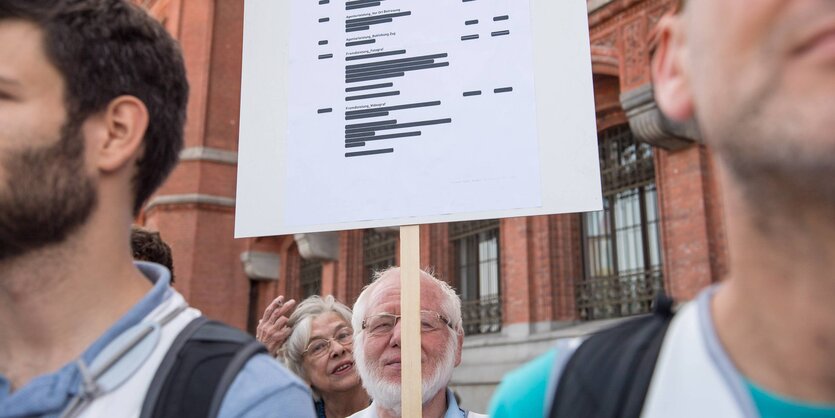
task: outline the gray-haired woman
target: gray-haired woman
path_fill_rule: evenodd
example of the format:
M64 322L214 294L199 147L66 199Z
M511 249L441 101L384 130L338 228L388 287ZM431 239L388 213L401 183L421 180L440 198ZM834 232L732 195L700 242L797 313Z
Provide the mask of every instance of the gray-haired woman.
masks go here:
M369 406L370 400L362 385L353 360L353 330L351 326L352 310L329 295L325 297L312 296L302 301L288 319L285 316L289 309L285 308L281 296L268 307L258 329L258 339L266 343L272 353L279 347L287 367L308 383L313 391L317 415L321 417L334 418L346 417ZM294 302L290 300L286 305L290 305Z

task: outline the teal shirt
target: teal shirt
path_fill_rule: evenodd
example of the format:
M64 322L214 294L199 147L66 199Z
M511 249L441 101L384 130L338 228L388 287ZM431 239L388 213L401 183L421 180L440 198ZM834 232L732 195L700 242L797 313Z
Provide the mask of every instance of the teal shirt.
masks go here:
M549 380L558 349L553 349L506 375L492 397L489 409L489 417L494 418L531 417L545 417L545 400L552 394L546 393L550 387ZM745 379L746 386L759 413L762 418L835 418L835 405L807 404L781 397L765 390Z
M762 388L757 386L746 379L745 383L760 414L761 418L783 418L787 417L796 418L835 418L835 405L813 404L803 403L776 395L768 392Z
M489 417L494 418L529 417L536 418L543 417L545 405L546 393L549 387L549 380L558 349L553 349L540 356L506 375L492 397L489 409Z

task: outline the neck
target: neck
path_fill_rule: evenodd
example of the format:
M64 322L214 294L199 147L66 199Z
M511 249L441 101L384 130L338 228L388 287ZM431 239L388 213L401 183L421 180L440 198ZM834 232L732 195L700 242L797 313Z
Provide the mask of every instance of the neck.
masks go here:
M731 277L716 295L712 307L717 332L730 357L744 375L759 385L782 395L810 402L835 403L835 312L831 305L835 297L835 219L832 206L812 198L806 199L789 191L770 194L767 200L754 201L747 195L730 193L730 188L724 192L726 207L731 216L727 217ZM724 184L733 185L733 179L725 178Z
M434 396L422 405L422 418L440 418L444 417L448 406L448 402L446 396L446 386ZM399 418L402 416L379 406L377 408L378 417L382 418Z
M4 272L0 282L0 374L10 380L13 390L21 387L34 377L56 370L76 358L148 291L151 285L133 265L130 255L127 224L121 230L117 227L110 229L94 228L87 224L65 242L30 252L18 257L0 262L0 270ZM103 230L104 234L94 233Z
M363 409L367 408L370 402L370 398L360 383L348 391L338 392L320 393L324 402L326 415L327 417L342 418L347 417Z

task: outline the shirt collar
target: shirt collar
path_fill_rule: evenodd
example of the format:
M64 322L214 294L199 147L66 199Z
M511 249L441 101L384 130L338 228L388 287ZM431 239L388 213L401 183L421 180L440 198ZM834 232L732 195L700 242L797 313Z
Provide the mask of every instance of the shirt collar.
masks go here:
M104 347L129 328L137 324L159 305L174 293L170 288L170 272L164 267L158 264L148 262L134 261L135 265L145 277L154 284L151 290L135 305L84 352L82 358L86 364L90 364Z
M466 412L460 408L453 393L451 389L447 387L446 392L447 404L448 406L444 418L461 418L466 416Z
M466 412L458 406L458 404L452 390L447 387L446 391L447 407L446 411L443 418L462 418L466 417ZM371 413L366 417L371 418L378 418L377 409L376 411L376 406L372 401L372 403L367 410Z
M79 390L81 377L74 359L57 371L36 377L12 394L9 393L10 383L4 376L0 375L0 417L57 414ZM170 273L166 268L158 264L143 262L135 262L136 266L145 277L155 285L145 296L86 349L80 358L89 365L101 351L124 331L137 324L160 304L173 295L173 291L170 287Z

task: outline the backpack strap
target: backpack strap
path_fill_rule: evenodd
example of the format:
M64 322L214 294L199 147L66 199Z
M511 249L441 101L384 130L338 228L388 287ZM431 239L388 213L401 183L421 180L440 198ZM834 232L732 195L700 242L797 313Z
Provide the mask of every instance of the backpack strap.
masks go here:
M254 339L244 344L234 355L230 360L216 387L214 396L209 409L209 417L217 417L219 413L221 405L226 393L231 386L240 371L250 359L257 354L262 353L267 353L266 347L261 343Z
M208 318L200 315L184 327L172 343L170 347L158 368L150 384L143 403L140 418L150 418L154 417L154 409L158 402L165 382L174 367L174 363L177 361L179 352L198 328L208 321Z
M591 336L578 348L567 363L557 386L550 414L551 418L578 417L621 418L639 418L663 341L672 316L672 300L664 296L658 296L655 301L654 311L652 315L634 319Z
M209 417L216 417L226 393L237 375L251 357L262 352L266 353L266 348L250 336L237 329L201 316L189 323L180 333L172 344L154 376L145 398L140 418Z

